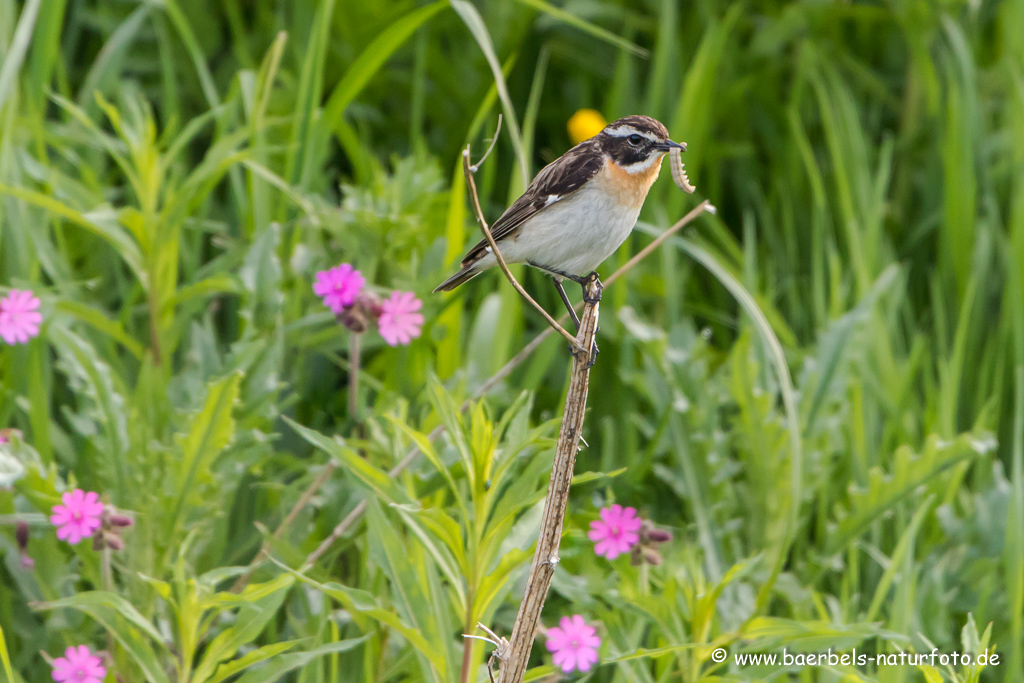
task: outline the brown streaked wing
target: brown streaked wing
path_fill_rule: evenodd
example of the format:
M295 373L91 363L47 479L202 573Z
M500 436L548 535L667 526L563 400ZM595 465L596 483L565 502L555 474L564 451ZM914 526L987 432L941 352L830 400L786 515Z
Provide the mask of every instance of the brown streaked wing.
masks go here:
M491 232L496 242L515 236L525 222L549 206L548 197L555 196L561 199L576 191L597 174L604 162L603 156L592 139L581 143L541 170L521 197L513 203L491 227ZM462 262L464 268L483 257L488 246L486 239L481 241L467 253Z

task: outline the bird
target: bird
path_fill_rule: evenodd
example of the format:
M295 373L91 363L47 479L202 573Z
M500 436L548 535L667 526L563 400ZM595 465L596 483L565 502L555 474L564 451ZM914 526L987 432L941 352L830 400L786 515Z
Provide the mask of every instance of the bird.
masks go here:
M499 217L490 230L505 262L529 265L547 273L552 279L578 330L580 321L563 287L563 280L571 280L582 286L587 301L587 285L599 265L617 250L632 231L650 188L659 175L662 158L674 148L686 151L686 144L673 142L665 125L648 115L631 115L613 121L595 136L578 144L539 172L522 195ZM434 293L452 291L498 263L487 240L482 240L467 253L461 263L461 269L434 289Z

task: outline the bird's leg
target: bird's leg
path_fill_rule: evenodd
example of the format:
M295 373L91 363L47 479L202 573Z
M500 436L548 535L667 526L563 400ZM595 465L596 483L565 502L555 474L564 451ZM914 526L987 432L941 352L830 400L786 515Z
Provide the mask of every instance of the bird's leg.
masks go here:
M578 332L580 328L580 321L562 285L560 277L552 276L553 281L563 302L573 321Z
M588 304L596 304L601 301L603 293L603 285L600 280L597 272L593 271L587 276L570 276L571 279L579 284L583 291L583 301ZM592 367L596 362L599 352L599 350L596 339L593 344L588 365L588 369ZM596 293L592 298L589 294L589 288L591 283L596 283ZM567 301L563 291L563 301ZM598 327L594 334L601 329ZM577 330L579 330L579 323L577 323Z

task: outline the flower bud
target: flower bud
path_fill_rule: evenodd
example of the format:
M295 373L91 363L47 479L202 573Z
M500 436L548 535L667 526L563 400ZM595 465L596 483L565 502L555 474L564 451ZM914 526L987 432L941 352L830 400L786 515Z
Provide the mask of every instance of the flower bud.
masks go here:
M673 535L667 530L656 529L652 528L646 534L648 540L654 543L663 543L671 541L673 539Z
M345 308L337 315L338 321L355 334L366 332L372 322L376 321L382 313L382 303L380 298L373 292L363 289L356 297L352 305Z
M336 317L339 322L352 332L358 334L366 332L368 328L368 322L365 313L357 307L353 306L345 309L340 313Z
M106 534L104 537L105 546L115 551L123 550L125 546L123 539L119 536L115 534Z
M654 566L657 566L661 564L663 560L661 555L654 549L650 547L644 547L642 551L643 555L643 561Z
M134 520L129 516L121 514L112 514L109 518L110 524L114 527L130 527L134 525Z
M16 540L20 550L25 551L27 548L30 530L27 522L22 520L17 522L16 529Z

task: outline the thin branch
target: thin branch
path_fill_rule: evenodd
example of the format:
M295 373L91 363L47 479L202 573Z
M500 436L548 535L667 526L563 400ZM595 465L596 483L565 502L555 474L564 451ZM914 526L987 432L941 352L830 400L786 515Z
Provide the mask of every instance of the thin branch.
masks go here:
M497 124L495 132L491 140L490 144L482 158L477 163L470 166L470 170L474 175L490 155L494 148L498 139L501 128L502 120L502 115L498 114Z
M590 375L590 358L598 327L599 307L602 285L594 275L588 283L578 340L587 351L576 355L573 363L562 422L553 462L549 486L545 501L539 535L523 598L519 608L509 641L508 653L502 662L499 683L521 683L525 675L537 628L555 569L559 559L558 554L576 456L579 448L585 417Z
M675 224L666 230L654 240L635 255L605 281L606 287L627 273L682 228L694 220L705 211L712 214L717 213L717 209L708 200L704 200Z
M483 215L474 179L473 168L470 163L470 148L468 144L463 153L463 165L472 205L479 224L490 246L491 251L505 276L522 297L530 303L545 319L551 327L568 341L576 353L583 351L578 345L577 338L568 332L542 307L534 300L518 282L509 269L503 257Z

